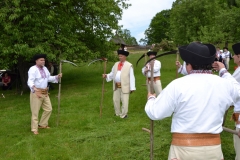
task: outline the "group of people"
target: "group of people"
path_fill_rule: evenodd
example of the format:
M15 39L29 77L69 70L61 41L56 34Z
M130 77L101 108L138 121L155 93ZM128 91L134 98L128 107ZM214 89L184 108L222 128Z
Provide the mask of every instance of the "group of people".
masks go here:
M176 64L179 68L179 72L186 75L173 81L162 90L160 76L161 62L155 59L142 68L142 73L147 77L146 80L148 91L148 99L145 107L145 111L149 118L153 120L160 120L172 116L172 124L171 128L172 138L168 160L200 160L204 159L211 160L223 160L223 155L221 145L220 133L223 131L222 126L224 119L224 115L230 106L234 105L234 111L233 118L235 122L238 135L234 135L234 145L236 153L236 160L240 160L240 68L239 66L232 75L227 70L224 64L215 60L216 56L216 47L210 44L204 44L197 42L193 42L188 45L179 47L179 52L181 57L184 62L182 66L177 60ZM38 134L38 128L49 128L48 124L48 120L51 114L52 108L48 94L47 85L48 82L58 82L58 78L62 77L61 73L55 76L51 76L45 65L44 67L46 55L42 54L34 55L36 65L31 67L28 72L28 85L30 88L30 104L32 113L31 130L34 134ZM108 81L113 81L113 100L115 115L121 118L128 118L129 95L136 90L134 72L132 64L126 60L129 53L123 49L117 51L119 60L113 66L110 73L101 75ZM240 66L240 42L232 46L235 55L233 57L235 63ZM153 75L153 86L155 94L150 91L150 78L152 73ZM38 121L38 114L41 105L44 111L39 123ZM146 54L153 59L157 53L150 51ZM219 71L219 76L212 74L212 69Z
M229 62L232 57L231 53L229 52L228 47L224 47L223 50L219 50L221 49L218 47L216 47L216 56L215 61L217 61L222 62L225 66L226 69L229 70Z

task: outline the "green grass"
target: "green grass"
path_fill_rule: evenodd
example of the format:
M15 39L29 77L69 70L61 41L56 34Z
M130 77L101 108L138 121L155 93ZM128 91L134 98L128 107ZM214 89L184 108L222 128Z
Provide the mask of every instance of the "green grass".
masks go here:
M114 112L112 98L112 82L105 83L105 88L102 112L102 118L100 118L99 113L102 91L102 83L103 63L98 62L90 66L76 67L67 64L63 64L63 70L60 117L59 126L56 125L57 117L57 109L58 103L57 99L58 89L58 85L54 84L55 89L49 92L53 107L53 111L49 121L50 129L39 129L39 135L33 135L30 130L30 121L31 115L29 103L29 93L25 92L23 95L15 94L15 90L3 92L6 98L0 98L0 120L1 124L0 139L0 159L13 160L17 159L26 160L104 160L116 160L120 159L131 160L145 160L149 159L150 149L149 133L142 131L142 127L149 128L151 122L146 115L144 109L147 93L145 84L145 77L141 74L141 69L144 63L144 58L136 68L135 64L138 59L144 52L140 51L129 55L128 59L134 66L137 90L130 95L129 114L127 119L123 119L113 116ZM154 158L160 160L167 160L168 154L171 139L170 129L171 123L171 117L166 119L154 122ZM161 72L161 79L163 87L176 78L175 55L169 55L161 58L162 67ZM222 146L225 159L230 160L234 159L235 154L233 146L232 135L224 132L221 134L222 140ZM229 121L232 110L228 112L227 127L234 128L233 122ZM107 64L107 73L109 73L114 63L109 61ZM231 74L233 71L233 61L231 61Z

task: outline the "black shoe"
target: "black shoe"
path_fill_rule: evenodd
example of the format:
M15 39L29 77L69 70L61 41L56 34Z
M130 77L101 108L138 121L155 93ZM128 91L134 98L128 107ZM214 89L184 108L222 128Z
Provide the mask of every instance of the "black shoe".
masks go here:
M126 114L123 118L124 119L129 117L127 116Z

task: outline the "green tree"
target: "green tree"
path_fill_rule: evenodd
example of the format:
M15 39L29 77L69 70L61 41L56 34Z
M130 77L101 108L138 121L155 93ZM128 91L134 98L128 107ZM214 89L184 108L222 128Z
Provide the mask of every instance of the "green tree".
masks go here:
M127 46L128 45L138 45L138 44L135 37L132 37L131 34L130 30L126 29L122 29L124 30L120 30L116 33L118 33L119 37L123 38L123 39Z
M160 42L164 39L169 39L168 33L169 33L170 22L169 24L171 10L163 10L155 15L151 21L150 25L149 25L148 29L145 30L145 38L147 42L147 44L151 44L155 43Z
M211 0L213 1L205 0L177 0L173 3L172 7L170 19L170 28L171 33L170 34L172 37L175 43L180 45L182 44L186 44L193 41L201 41L201 38L204 36L202 32L204 27L208 26L208 28L210 28L209 26L215 25L217 23L215 17L217 15L222 11L219 7L219 0Z
M19 70L23 88L26 89L27 73L29 66L29 62L34 54L39 53L47 53L48 59L51 60L59 61L59 59L64 59L84 61L94 57L112 55L112 50L115 46L106 40L112 36L112 29L119 30L118 22L121 18L122 10L128 8L129 4L126 3L127 0L97 0L43 0L36 1L32 0L6 0L0 2L0 53L1 57L0 66L7 67L17 66Z

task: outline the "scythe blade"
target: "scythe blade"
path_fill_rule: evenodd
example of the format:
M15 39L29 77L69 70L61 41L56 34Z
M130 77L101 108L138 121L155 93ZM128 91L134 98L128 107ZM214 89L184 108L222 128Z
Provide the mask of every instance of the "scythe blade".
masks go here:
M137 66L139 61L144 57L145 57L145 52L138 60L136 63L136 67Z
M178 53L177 52L177 50L172 50L174 51L169 51L158 55L148 60L145 64L145 65L154 59L167 55L174 54Z

